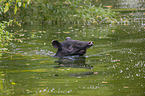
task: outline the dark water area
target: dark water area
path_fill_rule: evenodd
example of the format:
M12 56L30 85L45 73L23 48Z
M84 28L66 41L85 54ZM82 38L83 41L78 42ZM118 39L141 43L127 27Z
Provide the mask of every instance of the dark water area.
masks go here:
M10 50L7 52L1 52L2 56L0 59L0 95L3 96L63 96L69 96L67 95L78 96L144 96L145 94L145 31L144 33L145 27L145 11L133 11L129 12L127 11L122 14L129 17L130 23L109 24L91 25L39 25L32 26L28 25L23 25L21 28L17 27L13 29L8 29L13 32L18 39L11 43L8 48ZM52 40L64 41L67 37L71 37L72 39L84 41L93 41L93 46L87 50L86 55L81 57L75 56L70 56L63 58L54 58L54 55L57 50L50 44ZM99 3L105 6L113 6L114 9L113 3L120 8L125 8L120 4L115 2L122 0L108 0L108 3L104 0L99 1ZM144 1L141 2L143 6L139 8L144 8ZM135 0L136 2L139 0Z

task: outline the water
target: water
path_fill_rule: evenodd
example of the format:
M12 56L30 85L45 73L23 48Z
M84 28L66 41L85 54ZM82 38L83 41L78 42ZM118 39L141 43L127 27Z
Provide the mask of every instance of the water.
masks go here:
M31 26L23 25L21 29L16 27L13 29L9 29L16 34L15 35L18 39L14 42L10 44L9 48L9 52L0 52L3 54L0 58L0 95L3 96L7 95L10 96L48 96L61 95L66 96L70 95L83 96L144 96L145 94L145 79L144 73L145 61L145 48L144 50L145 42L145 34L144 30L145 28L144 15L143 11L141 16L137 15L139 13L135 11L136 12L132 12L122 13L126 15L132 14L130 17L133 21L128 24L124 23L120 24L111 24L89 25L52 25L54 26L46 25L41 25ZM93 41L94 46L88 49L86 55L83 57L69 57L61 59L53 57L56 51L57 50L51 46L51 41L54 40L64 41L66 37L71 37L72 39L84 41Z

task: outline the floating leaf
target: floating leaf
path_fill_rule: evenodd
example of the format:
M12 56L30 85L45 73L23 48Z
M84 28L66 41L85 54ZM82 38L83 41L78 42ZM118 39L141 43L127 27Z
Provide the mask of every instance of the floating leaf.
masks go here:
M33 30L31 31L35 31L37 30Z
M26 90L27 92L31 90Z
M14 85L17 83L13 82L10 84Z
M81 76L76 77L79 78L81 78Z
M124 88L129 88L129 86L124 86Z
M114 30L110 30L114 33L116 31Z
M42 33L44 31L39 31L39 33Z
M74 81L77 82L79 81Z
M62 32L65 33L71 33L69 32Z
M101 83L109 83L107 82L101 81L103 82Z
M114 6L106 6L106 7L110 8Z
M98 72L94 72L94 74L98 74Z
M43 31L43 33L46 33L46 31Z
M31 65L27 63L26 65Z
M24 36L26 34L21 34L18 36Z

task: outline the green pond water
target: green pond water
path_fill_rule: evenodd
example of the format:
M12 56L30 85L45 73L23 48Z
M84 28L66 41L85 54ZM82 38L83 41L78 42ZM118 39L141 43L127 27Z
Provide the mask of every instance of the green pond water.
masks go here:
M20 28L16 27L13 29L8 29L13 32L18 39L12 43L8 46L9 52L1 52L0 63L0 96L64 96L123 96L145 96L145 31L145 22L144 20L145 16L144 11L126 12L123 11L122 14L127 16L130 15L130 23L109 24L91 25L38 25L32 26L28 25L24 25ZM84 41L93 41L93 46L87 50L87 52L84 57L78 57L73 56L61 59L53 57L57 50L51 46L51 41L54 40L64 41L66 37L71 37L72 39Z

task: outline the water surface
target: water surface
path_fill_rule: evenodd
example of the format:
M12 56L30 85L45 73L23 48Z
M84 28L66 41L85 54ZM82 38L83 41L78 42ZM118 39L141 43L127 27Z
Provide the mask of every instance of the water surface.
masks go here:
M24 25L20 28L8 29L16 34L15 35L18 39L9 45L9 52L1 52L3 57L0 57L0 95L5 96L5 95L12 96L41 96L55 96L61 95L66 96L70 95L83 96L144 96L145 94L145 79L144 73L145 61L145 31L145 24L144 19L145 15L142 11L140 15L136 15L139 13L135 11L136 12L130 12L124 13L127 17L130 13L130 23L110 24L88 25L52 25L54 26L46 25L36 25L34 26ZM51 46L51 41L54 40L64 41L66 37L71 37L72 39L84 41L93 41L94 46L88 49L86 55L82 57L73 56L61 59L53 57L56 51L57 50Z

